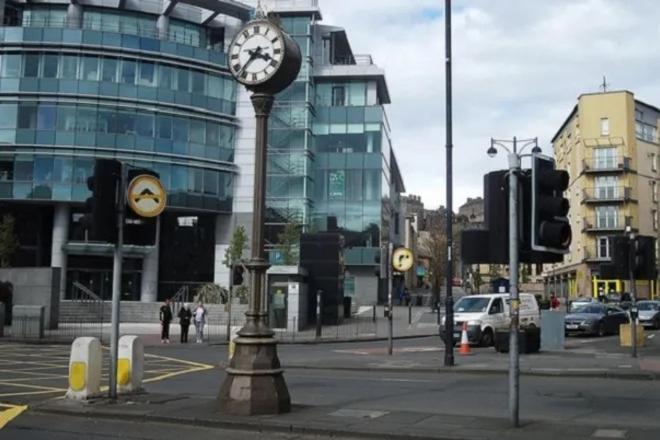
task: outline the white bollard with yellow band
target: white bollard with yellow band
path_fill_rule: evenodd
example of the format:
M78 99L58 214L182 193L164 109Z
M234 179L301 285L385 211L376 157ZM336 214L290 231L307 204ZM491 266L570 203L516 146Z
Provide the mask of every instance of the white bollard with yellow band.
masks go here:
M117 389L118 393L123 394L137 392L142 389L142 385L144 369L144 350L142 340L137 336L124 335L119 339L118 350L117 383Z
M79 337L74 341L72 345L69 366L69 387L65 397L70 399L81 400L89 399L98 396L100 393L102 362L102 357L101 344L97 338L89 337Z

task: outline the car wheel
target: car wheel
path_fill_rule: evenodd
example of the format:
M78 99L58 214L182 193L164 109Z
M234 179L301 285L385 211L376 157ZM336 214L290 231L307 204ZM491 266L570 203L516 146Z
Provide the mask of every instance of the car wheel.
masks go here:
M489 347L494 345L494 338L493 331L490 329L485 329L481 337L480 345L484 347Z
M601 321L598 325L597 335L598 337L602 337L606 335L606 328L604 323L602 322Z

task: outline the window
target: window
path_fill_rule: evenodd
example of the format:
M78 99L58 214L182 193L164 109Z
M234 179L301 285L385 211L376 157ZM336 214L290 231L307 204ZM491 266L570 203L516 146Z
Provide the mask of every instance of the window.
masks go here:
M140 72L138 81L138 85L152 87L154 87L156 83L155 78L155 64L150 62L144 62L144 61L140 63Z
M77 78L78 62L78 56L73 56L66 55L62 57L62 67L60 75L61 79L68 80L74 80Z
M59 59L59 55L54 55L48 54L44 56L44 60L43 77L46 78L57 78L58 73Z
M499 314L504 312L502 300L501 298L496 298L491 305L489 312L489 314Z
M599 148L595 150L595 161L594 165L596 169L612 169L617 168L616 148Z
M651 171L656 172L657 170L657 155L654 153L652 153L650 157L650 159Z
M597 255L599 259L609 259L610 257L610 253L609 238L607 237L598 237L597 242L597 247L598 245L597 251Z
M328 200L343 200L345 196L345 172L346 171L342 170L329 171L328 194Z
M653 229L657 231L658 229L658 211L654 209L655 210L652 210L653 225Z
M27 78L37 78L39 75L40 56L37 54L26 54L25 59L24 76Z
M117 82L117 75L118 59L114 58L103 58L102 63L102 81L109 82L113 82L111 83Z
M20 104L18 110L18 128L23 129L32 130L36 128L37 113L37 109L36 105Z
M601 118L601 135L604 136L609 136L610 134L610 126L609 119L607 118Z
M602 229L611 229L619 227L618 214L617 207L613 206L603 206L596 208L596 224L597 228Z
M99 73L99 57L94 57L86 56L82 58L81 80L90 81L98 81Z
M657 187L657 183L656 181L652 181L651 184L652 194L652 198L653 202L657 202L658 200Z
M618 197L618 190L617 186L618 182L618 178L615 176L602 176L595 179L595 192L594 196L598 199L612 199Z
M173 68L168 66L160 65L159 68L159 72L158 79L159 87L165 89L172 89L174 84L173 77Z
M2 77L7 78L16 78L20 77L21 62L22 60L21 55L13 54L9 54L7 55L3 55L2 60Z
M123 60L122 63L121 82L125 84L135 84L136 70L136 61Z
M345 104L345 92L346 90L344 86L334 86L332 89L332 105L335 106L344 106Z
M322 58L322 63L325 64L331 64L332 62L332 39L329 37L324 37L322 41L322 51L323 49Z
M189 90L189 73L187 70L181 69L177 69L177 85L176 90L184 92L188 92Z

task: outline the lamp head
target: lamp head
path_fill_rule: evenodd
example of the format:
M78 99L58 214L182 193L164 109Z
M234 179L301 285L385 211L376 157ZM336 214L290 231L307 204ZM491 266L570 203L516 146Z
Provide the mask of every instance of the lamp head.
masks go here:
M497 150L492 144L489 149L487 151L488 156L492 158L494 158L497 154Z
M537 145L535 145L531 152L534 155L540 154L542 153L542 149Z

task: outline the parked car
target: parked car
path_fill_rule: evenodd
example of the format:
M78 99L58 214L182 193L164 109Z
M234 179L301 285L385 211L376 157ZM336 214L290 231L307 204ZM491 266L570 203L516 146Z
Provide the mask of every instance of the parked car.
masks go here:
M574 308L583 306L588 304L597 303L599 302L596 298L588 297L579 297L569 302L569 313L571 313L572 312Z
M618 334L620 325L629 322L627 313L619 307L608 304L594 302L590 303L584 303L572 304L571 311L565 318L565 332L567 335L576 334L587 334L599 336L604 336L608 334Z
M510 326L509 303L509 294L484 294L480 295L463 296L454 304L454 314L455 326L453 336L454 343L460 341L463 323L467 322L467 330L469 343L479 344L483 346L493 346L496 331L508 331ZM520 306L519 313L521 327L540 327L540 314L539 307L534 295L527 293L520 293ZM443 326L445 321L443 316L442 322ZM445 339L443 332L443 340Z
M639 315L638 314L639 323L645 327L649 327L655 329L660 329L660 301L640 301L636 303L638 311Z

